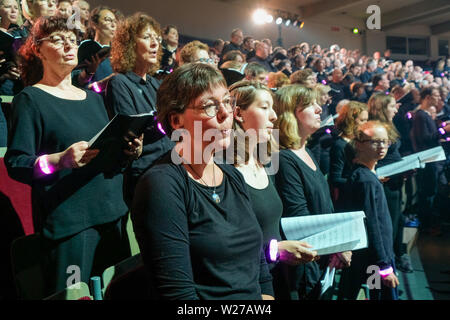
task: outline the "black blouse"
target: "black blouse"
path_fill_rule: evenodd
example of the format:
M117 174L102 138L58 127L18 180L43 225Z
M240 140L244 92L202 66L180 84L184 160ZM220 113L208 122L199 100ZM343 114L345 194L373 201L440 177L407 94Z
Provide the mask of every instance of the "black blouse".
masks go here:
M212 198L214 188L202 185L189 178L184 166L173 164L170 152L142 176L137 186L131 212L136 235L147 270L151 273L153 282L161 298L190 300L203 299L240 299L261 300L261 294L273 294L271 279L262 249L262 233L252 209L245 182L241 174L231 165L219 165L225 175L222 184L216 188L216 193L221 197L221 202L217 204Z
M106 125L108 119L102 98L91 91L86 91L87 95L85 100L69 100L56 97L36 87L27 87L13 99L12 130L7 152L5 156L5 164L9 174L13 179L32 185L33 216L37 230L41 230L46 237L53 239L60 239L74 234L93 226L113 221L126 214L127 210L122 194L122 174L105 176L101 163L105 161L101 153L84 167L75 169L64 169L38 179L33 179L34 163L40 155L62 152L76 142L89 140Z

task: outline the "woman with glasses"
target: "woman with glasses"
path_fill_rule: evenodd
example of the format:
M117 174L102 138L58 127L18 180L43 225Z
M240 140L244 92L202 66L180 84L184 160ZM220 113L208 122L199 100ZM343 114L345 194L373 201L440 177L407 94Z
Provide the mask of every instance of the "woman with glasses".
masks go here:
M85 36L85 40L81 43L80 48L87 44L84 41L94 41L102 47L110 47L117 25L117 11L105 6L100 6L93 9L90 15L89 26ZM112 76L113 72L109 56L100 57L98 53L84 61L79 61L79 63L83 63L87 66L81 69L76 71L73 76L74 82L76 86L91 88L93 83L98 82L102 83ZM99 87L104 88L101 84Z
M279 131L279 141L281 149L279 155L279 169L276 175L276 187L283 204L283 217L291 217L333 213L334 209L327 182L311 152L306 146L308 138L320 128L321 121L320 116L322 111L317 102L317 93L312 89L298 85L291 85L282 88L275 93L274 105L278 116L275 126ZM290 270L293 275L291 286L292 295L296 294L300 300L315 300L320 298L321 288L320 280L325 273L327 266L338 268L342 268L349 265L351 260L351 252L345 252L323 257L317 262L313 261ZM325 293L324 300L328 296Z
M138 183L131 212L136 235L144 261L159 298L191 300L225 299L258 300L272 297L274 292L262 249L262 234L252 209L246 185L242 175L232 166L214 161L214 154L225 150L231 142L234 102L229 93L224 78L218 69L205 63L190 63L182 66L166 77L158 92L157 106L158 118L165 132L178 141L176 146L142 176Z
M180 51L179 60L179 64L180 66L187 63L194 63L198 62L201 63L215 64L215 61L209 57L209 47L208 45L197 40L195 40L186 44Z
M137 13L120 23L113 39L113 44L111 54L111 62L116 75L109 80L105 94L105 101L111 117L118 113L132 115L156 111L156 97L160 82L152 76L159 68L161 53L161 37L159 24L151 17L142 13ZM138 177L159 158L173 147L173 143L157 126L156 122L149 125L144 134L144 146L142 156L126 169L124 190L126 202L130 205Z
M45 280L47 296L70 285L70 266L79 267L80 281L88 282L91 275L100 275L105 268L120 261L128 256L129 246L120 221L128 212L122 196L122 178L119 165L120 161L137 158L142 151L142 142L137 139L130 139L123 159L112 159L103 153L89 148L88 141L109 122L102 98L93 92L77 88L71 84L71 72L77 64L77 44L75 31L68 29L65 18L41 18L35 22L30 36L20 52L22 59L22 76L27 86L13 100L12 127L5 162L9 176L32 187L32 203L35 231L42 236L43 246L48 255L42 255L42 268L46 271ZM118 169L106 172L103 168L105 163L115 162Z
M392 224L388 205L382 185L375 172L377 162L385 157L391 143L386 125L378 121L368 121L358 127L354 138L354 142L356 154L352 171L340 199L342 206L348 211L364 211L366 218L366 223L368 242L368 248L355 251L353 255L352 264L349 269L343 270L340 282L339 299L345 299L356 300L358 294L362 284L367 284L373 275L372 279L380 279L380 288L370 289L370 300L396 300L398 296L396 287L400 284L395 272L395 267L393 247ZM369 266L375 267L368 273Z
M393 228L394 250L397 268L404 272L411 272L413 271L409 257L406 253L406 249L403 243L403 229L405 221L401 208L402 198L402 190L404 182L404 174L388 177L387 181L383 181L383 185L392 221ZM400 136L392 121L398 110L398 105L393 95L388 95L381 93L372 95L368 102L369 120L377 120L385 124L388 130L389 139L391 143L385 157L378 162L377 168L400 161L402 158L399 150L401 143L399 138Z
M230 88L230 92L237 102L234 112L234 153L229 155L235 167L241 172L248 187L252 206L263 233L263 241L264 251L267 252L275 242L279 255L279 260L267 256L270 270L272 274L274 290L276 299L290 299L287 287L285 268L288 265L296 265L313 261L317 256L316 252L308 250L309 245L299 241L283 241L280 232L280 221L283 210L282 202L275 188L274 176L270 174L270 161L273 150L276 146L272 133L277 116L273 108L273 95L271 89L256 81L243 81L233 84Z

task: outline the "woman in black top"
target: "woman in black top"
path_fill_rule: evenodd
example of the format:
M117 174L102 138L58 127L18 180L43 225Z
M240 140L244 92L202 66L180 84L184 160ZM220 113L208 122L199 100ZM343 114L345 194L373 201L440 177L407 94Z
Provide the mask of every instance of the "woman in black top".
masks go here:
M382 279L379 283L382 287L376 288L377 282L373 283L375 288L370 290L370 299L396 300L398 295L396 288L399 282L395 274L395 269L392 234L393 234L392 225L388 206L382 185L375 173L375 167L378 161L385 157L390 143L388 132L385 125L377 121L370 121L359 126L354 138L356 154L353 169L341 196L342 206L349 211L357 211L361 210L365 212L368 243L368 249L354 251L352 264L349 269L343 271L340 282L339 299L347 299L356 300L357 296L362 284L367 284L372 273L367 274L368 266L377 266L375 279Z
M339 195L343 186L344 186L351 171L353 156L354 158L354 152L353 147L350 142L353 138L355 128L359 125L367 122L368 116L367 105L356 101L350 101L349 103L345 104L339 112L339 115L336 121L336 129L340 132L333 142L330 152L330 168L328 180L329 184L330 184L333 201L338 211L342 211L337 207Z
M161 39L159 24L152 18L142 13L137 13L122 22L116 31L111 52L111 60L114 70L117 74L109 80L105 96L105 100L111 117L117 114L135 115L143 113L156 112L156 94L161 82L150 75L158 70L161 51L160 43ZM144 146L142 156L131 164L127 169L125 175L124 190L126 203L131 205L132 198L137 181L141 174L159 158L173 147L173 143L158 127L156 122L149 124L144 134Z
M117 11L106 6L98 6L91 11L89 22L90 26L85 36L85 41L94 41L103 47L110 47L117 25L120 14ZM98 82L99 87L103 88L104 83L113 73L110 58L107 56L103 58L95 54L88 60L79 62L87 64L84 68L77 70L73 73L74 84L80 87L92 88L93 83Z
M264 252L269 252L271 240L277 240L277 245L279 256L279 261L291 265L296 265L314 260L317 254L308 250L309 245L299 241L283 241L280 232L280 221L283 209L281 200L275 188L273 180L267 173L271 168L265 168L264 164L268 165L273 147L272 131L277 117L273 108L272 92L269 88L255 81L240 81L230 87L230 93L236 100L236 107L234 113L235 120L234 125L235 130L233 159L233 164L242 174L248 187L252 206L263 233ZM284 279L279 266L274 264L266 254L274 280L275 297L279 299L287 298L289 293L286 289Z
M5 160L8 173L13 179L32 185L32 201L35 230L43 235L46 245L51 249L48 257L43 257L45 262L47 293L50 294L67 287L67 268L72 265L80 266L81 281L88 282L92 274L99 275L107 267L125 258L127 254L123 249L128 245L121 229L121 219L128 211L122 199L122 176L113 172L104 172L101 163L115 159L105 159L102 153L88 149L88 141L107 124L108 119L101 97L92 92L79 89L71 84L71 71L77 65L76 50L76 37L73 31L67 28L66 21L60 18L40 18L33 26L32 33L21 51L23 58L23 78L29 86L14 98L11 135ZM142 142L136 139L129 143L130 151L125 151L128 156L138 156L142 150ZM107 247L97 246L102 241L110 241Z
M250 299L273 298L271 279L262 249L262 234L252 208L245 182L241 174L233 166L214 163L213 154L224 150L230 145L234 104L227 89L223 76L215 67L201 63L191 63L182 66L166 77L159 90L157 102L158 119L166 132L179 141L176 146L142 176L137 185L131 211L136 235L146 268L150 273L158 296L163 299Z
M307 138L320 127L320 117L321 109L316 100L316 93L311 89L298 85L293 85L281 88L275 95L275 107L278 117L275 127L279 129L279 137L281 149L279 156L279 169L276 175L276 186L283 203L283 216L287 217L317 214L328 214L334 212L333 206L327 182L310 152L306 147ZM332 254L329 260L323 258L318 262L311 262L297 267L297 272L295 288L298 292L300 299L318 299L320 291L320 279L328 265L339 268L349 265L351 258L351 252Z
M177 28L173 25L167 25L162 32L162 44L161 42L162 50L161 69L166 73L170 73L175 69L176 65L176 53L178 46L178 32Z

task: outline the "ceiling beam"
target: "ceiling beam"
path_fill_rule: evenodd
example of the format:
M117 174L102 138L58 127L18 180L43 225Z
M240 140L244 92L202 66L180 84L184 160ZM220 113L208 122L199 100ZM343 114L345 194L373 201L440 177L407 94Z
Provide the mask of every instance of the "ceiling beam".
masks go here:
M354 6L366 0L323 0L322 1L314 3L304 6L300 6L299 9L301 13L302 18L305 19L310 18L322 14L344 9L350 7Z
M427 19L437 16L450 11L450 1L446 0L427 0L418 3L400 8L389 12L385 14L381 10L381 26L383 30L388 30L402 25L407 24L413 23L420 24L420 20Z
M450 31L450 21L446 21L448 22L445 22L437 24L430 26L431 31L432 35L437 35L445 33Z

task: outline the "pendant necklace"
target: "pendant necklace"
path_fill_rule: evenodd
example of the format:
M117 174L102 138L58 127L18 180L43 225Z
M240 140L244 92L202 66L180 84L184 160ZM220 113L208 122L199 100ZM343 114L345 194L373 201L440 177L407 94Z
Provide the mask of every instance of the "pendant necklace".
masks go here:
M211 196L214 202L218 204L219 204L221 200L219 195L216 193L216 189L215 172L215 166L213 162L213 180L214 188L212 196ZM200 179L208 188L209 186L202 178L193 168L191 165L186 163L192 170Z

